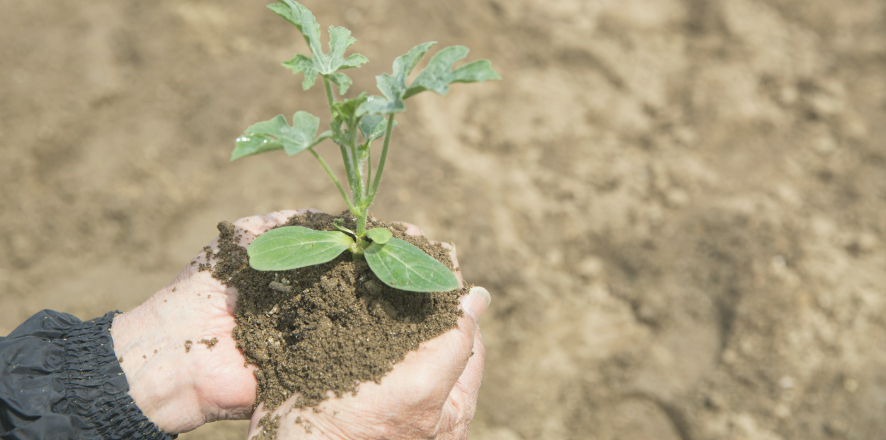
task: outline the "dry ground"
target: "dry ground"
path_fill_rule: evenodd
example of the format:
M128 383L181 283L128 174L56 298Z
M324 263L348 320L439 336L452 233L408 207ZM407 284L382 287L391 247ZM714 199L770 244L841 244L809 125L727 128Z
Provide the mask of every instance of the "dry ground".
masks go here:
M473 58L490 58L505 81L454 88L447 99L421 95L400 120L383 189L374 211L379 218L419 223L432 238L456 241L465 277L493 292L493 306L483 320L489 362L471 438L479 440L590 439L877 439L886 434L886 1L872 0L498 0L405 1L305 0L323 25L348 25L359 40L355 48L373 61L354 73L355 89L374 90L373 74L389 71L393 58L423 40L471 46ZM318 166L308 156L287 160L280 154L227 163L234 138L252 122L301 109L324 115L322 91L299 92L300 79L277 65L305 47L291 27L263 8L264 1L0 1L0 335L43 307L67 311L87 320L112 309L129 310L163 285L214 235L216 222L279 209L313 207L338 213L344 206ZM244 421L205 426L181 439L243 438Z

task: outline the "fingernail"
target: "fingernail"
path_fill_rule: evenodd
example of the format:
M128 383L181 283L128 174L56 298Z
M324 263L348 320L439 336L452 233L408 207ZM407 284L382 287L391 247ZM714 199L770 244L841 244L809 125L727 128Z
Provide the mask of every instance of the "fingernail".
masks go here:
M477 322L485 312L491 302L491 296L485 288L477 286L472 288L462 301L462 306L466 313L468 313Z

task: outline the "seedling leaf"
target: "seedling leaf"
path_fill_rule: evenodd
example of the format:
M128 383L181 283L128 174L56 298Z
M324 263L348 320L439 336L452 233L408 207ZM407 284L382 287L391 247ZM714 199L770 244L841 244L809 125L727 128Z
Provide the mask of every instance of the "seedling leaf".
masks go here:
M369 61L364 55L354 54L345 59L344 54L345 50L356 42L347 28L330 26L329 31L330 37L328 54L323 52L320 40L320 28L313 15L309 10L294 0L277 0L280 2L267 6L273 11L297 27L307 42L313 58L297 55L291 60L282 64L296 73L304 73L303 89L308 90L314 83L318 74L323 75L338 86L341 94L345 94L351 83L351 79L344 74L335 72L341 70L358 67Z
M326 76L334 84L339 87L340 94L343 95L347 92L353 81L346 75L342 73L334 73Z
M371 114L362 117L360 128L365 143L373 141L383 136L386 130L387 120L385 117L378 115ZM394 128L397 124L397 121L394 121Z
M236 140L236 146L231 155L231 161L244 157L274 150L284 149L288 155L295 155L315 145L331 135L326 132L319 137L314 137L319 127L319 118L300 110L293 117L293 126L288 125L284 116L279 115L267 121L258 122L246 129L243 135Z
M458 288L458 281L451 271L444 265L408 242L393 237L386 244L372 243L364 252L365 258L371 269L382 282L391 287L402 290L417 292L446 292Z
M405 111L404 96L407 90L405 81L420 60L436 42L428 42L416 46L407 53L396 58L394 62L392 75L384 74L377 76L377 87L386 97L372 96L358 109L358 115L369 114L390 114Z
M344 233L336 231L317 231L298 226L291 226L274 229L259 236L248 246L247 253L250 259L250 266L257 270L266 271L278 271L295 269L324 263L333 260L344 251L354 245L354 240Z
M441 50L432 57L428 65L416 78L402 98L406 99L425 90L431 90L441 95L447 95L450 83L467 83L501 79L500 75L492 69L489 60L478 60L462 66L455 70L451 70L455 62L466 57L469 51L468 47L460 46L451 46Z
M382 228L374 228L367 231L366 232L367 237L373 241L374 243L383 244L387 243L392 237L392 233L388 229Z

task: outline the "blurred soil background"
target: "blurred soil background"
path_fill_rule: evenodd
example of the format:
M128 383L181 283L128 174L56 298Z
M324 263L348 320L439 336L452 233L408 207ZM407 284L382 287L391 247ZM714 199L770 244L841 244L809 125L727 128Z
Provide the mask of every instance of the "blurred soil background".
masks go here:
M481 323L489 354L472 440L593 439L602 440L803 439L886 439L886 2L879 0L500 0L403 1L306 0L324 29L331 24L349 26L370 63L352 72L354 91L374 89L374 75L389 71L394 57L427 40L470 46L470 59L489 58L505 80L481 85L455 85L446 99L427 93L408 102L410 111L400 118L375 216L419 224L431 238L456 242L465 278L492 291L494 304ZM185 263L216 235L216 222L282 209L312 207L338 214L345 206L312 157L274 154L228 163L234 139L251 123L304 109L328 120L322 89L300 92L301 79L278 65L306 47L294 28L264 8L266 1L35 1L0 1L0 335L40 309L51 307L89 320L111 309L129 310L174 278ZM237 439L245 437L246 421L205 425L181 439ZM333 163L338 153L329 142L319 149Z

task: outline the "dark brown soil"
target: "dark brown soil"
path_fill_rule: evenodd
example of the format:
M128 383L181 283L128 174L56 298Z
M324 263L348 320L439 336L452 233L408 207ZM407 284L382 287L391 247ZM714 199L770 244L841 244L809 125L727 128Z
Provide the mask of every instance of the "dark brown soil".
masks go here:
M416 293L393 289L380 282L363 260L354 260L348 251L329 263L290 271L260 272L249 267L246 249L237 244L239 231L229 222L219 223L220 234L218 259L212 276L239 290L236 312L237 326L234 336L248 361L257 365L258 401L271 411L294 394L298 394L297 407L313 406L334 394L356 393L359 383L379 380L420 343L433 338L455 327L461 312L457 307L457 300L468 288L445 293ZM447 250L421 237L407 236L402 226L370 221L369 227L384 227L392 231L395 237L409 241L449 267L453 267ZM333 215L309 213L291 218L286 226L302 226L317 230L333 230ZM354 229L353 215L342 215L346 227Z

